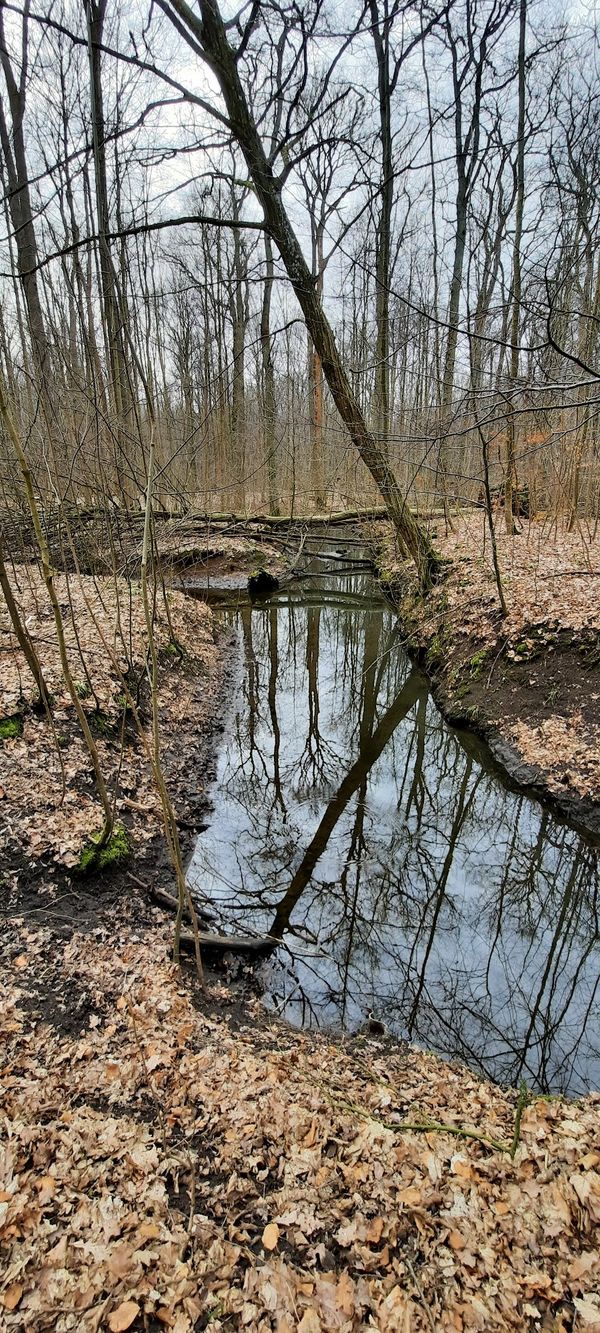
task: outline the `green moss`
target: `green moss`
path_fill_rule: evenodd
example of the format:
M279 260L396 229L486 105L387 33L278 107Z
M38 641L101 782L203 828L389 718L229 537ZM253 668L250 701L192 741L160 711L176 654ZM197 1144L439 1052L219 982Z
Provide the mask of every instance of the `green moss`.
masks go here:
M475 653L470 659L469 664L470 675L473 677L479 676L482 670L488 655L488 649L482 648Z
M426 663L429 668L435 667L443 658L445 654L445 636L443 631L438 631L432 639L426 651Z
M113 833L106 844L99 849L97 845L100 835L94 835L83 850L77 869L82 875L92 870L107 871L114 869L124 861L129 854L129 844L126 831L123 825L119 824L115 826Z
M17 714L0 720L0 741L15 738L22 734L23 724L21 716Z

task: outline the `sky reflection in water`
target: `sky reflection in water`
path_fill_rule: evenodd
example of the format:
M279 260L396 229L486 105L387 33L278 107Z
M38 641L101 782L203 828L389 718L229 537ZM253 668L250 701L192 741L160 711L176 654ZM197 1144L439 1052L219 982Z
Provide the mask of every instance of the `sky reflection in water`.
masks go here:
M266 1002L297 1024L356 1030L371 1010L398 1036L454 1057L500 1081L574 1095L600 1086L598 852L536 802L508 790L483 764L477 746L465 746L439 715L424 680L401 649L396 620L367 573L338 573L301 582L268 604L221 612L239 625L244 666L219 764L211 826L199 837L188 878L201 894L217 904L220 920L239 929L273 933L283 943L262 967Z

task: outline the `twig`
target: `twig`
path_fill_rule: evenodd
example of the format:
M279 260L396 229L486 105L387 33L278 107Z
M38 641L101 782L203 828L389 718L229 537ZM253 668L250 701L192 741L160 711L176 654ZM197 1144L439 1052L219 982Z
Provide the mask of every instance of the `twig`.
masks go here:
M486 688L489 688L494 671L498 662L509 642L509 638L503 639L503 641L491 665L486 684Z
M423 1291L414 1268L409 1258L405 1254L404 1261L408 1269L418 1293L428 1322L431 1329L435 1332L435 1325L428 1305L425 1299Z
M332 1105L348 1110L359 1116L396 1133L405 1132L437 1132L444 1133L458 1137L472 1139L501 1152L511 1152L512 1145L492 1138L470 1128L429 1120L424 1120L420 1122L392 1122L378 1118L354 1103L332 1098L327 1088L323 1088Z
M127 871L126 876L144 890L148 890L149 885L135 874L131 871Z
M521 1123L523 1112L529 1100L529 1092L525 1082L521 1081L519 1088L519 1093L516 1110L513 1139L510 1150L511 1159L514 1159L520 1140Z

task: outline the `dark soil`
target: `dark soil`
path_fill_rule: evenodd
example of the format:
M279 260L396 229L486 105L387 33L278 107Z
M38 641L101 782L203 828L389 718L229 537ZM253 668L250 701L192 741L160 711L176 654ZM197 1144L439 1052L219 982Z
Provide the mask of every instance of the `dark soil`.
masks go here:
M567 717L576 711L581 714L583 726L597 719L600 676L595 644L566 633L521 661L508 659L502 652L486 656L474 666L481 645L473 639L446 640L440 654L417 647L409 631L406 646L411 655L427 672L434 697L443 714L451 724L468 730L486 743L495 766L509 786L525 790L555 810L574 827L588 835L594 843L600 841L600 804L568 789L563 794L550 787L546 773L542 768L525 762L518 750L502 733L503 724L523 718L532 728L551 718Z

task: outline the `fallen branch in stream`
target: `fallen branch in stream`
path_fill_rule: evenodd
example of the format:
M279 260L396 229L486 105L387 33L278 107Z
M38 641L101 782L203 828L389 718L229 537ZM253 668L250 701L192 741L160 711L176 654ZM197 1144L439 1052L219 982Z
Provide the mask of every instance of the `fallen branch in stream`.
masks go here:
M226 952L254 956L265 956L281 942L269 936L226 935L216 932L199 930L198 937L200 946L208 951L222 954ZM149 893L153 901L170 911L176 913L178 908L177 899L164 890L150 884ZM187 952L194 951L195 937L192 932L182 931L180 937L180 947ZM196 906L196 917L207 924L215 919L214 914L210 913L200 906ZM187 907L184 911L184 918L187 914Z
M230 953L260 957L265 956L271 952L279 945L280 941L274 938L266 936L236 936L222 935L210 932L198 931L199 943L204 951L220 953ZM180 937L181 948L188 952L193 951L195 938L192 933L182 931Z

